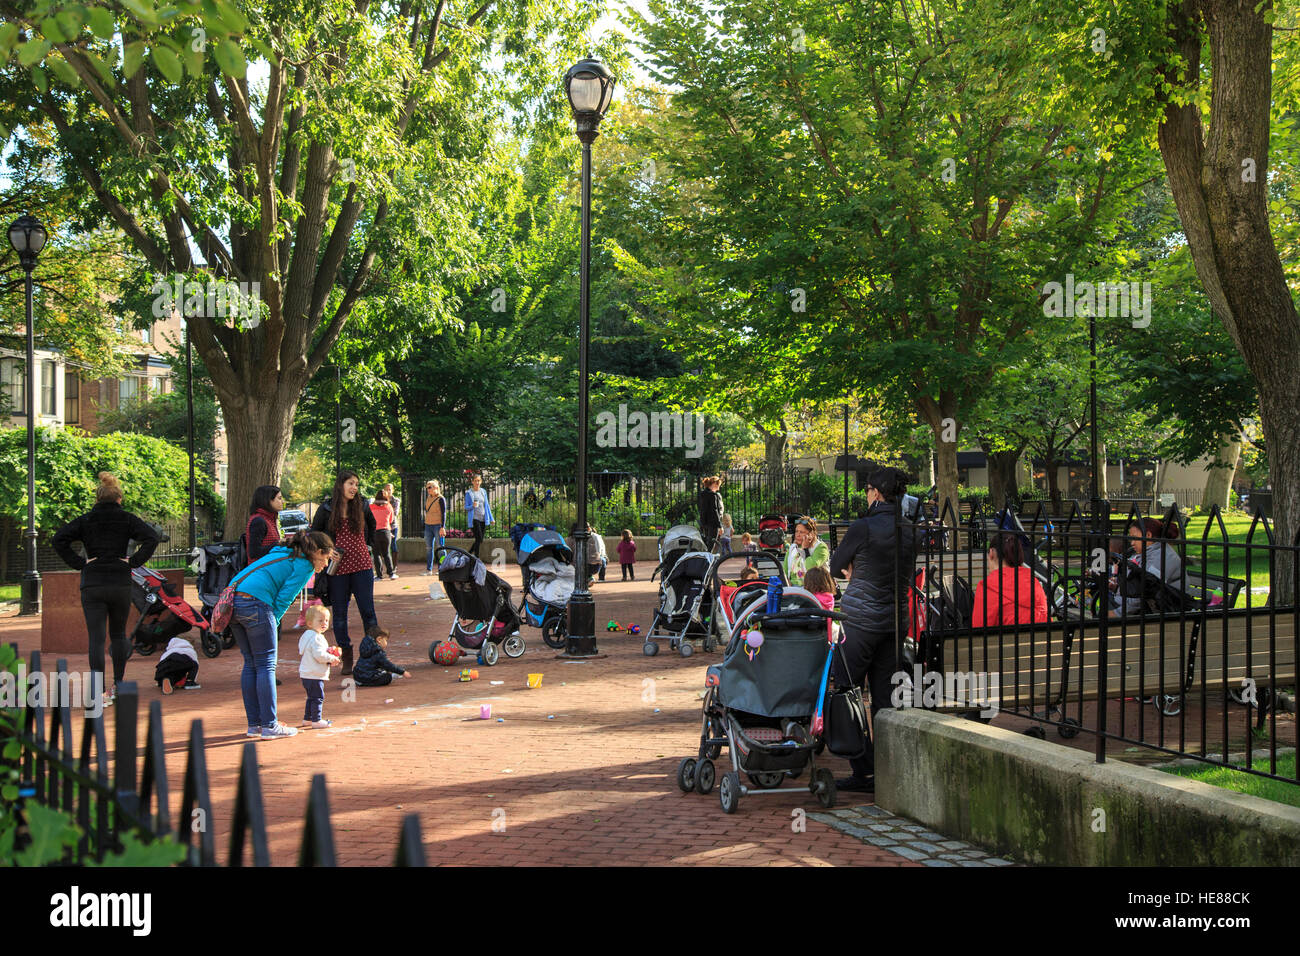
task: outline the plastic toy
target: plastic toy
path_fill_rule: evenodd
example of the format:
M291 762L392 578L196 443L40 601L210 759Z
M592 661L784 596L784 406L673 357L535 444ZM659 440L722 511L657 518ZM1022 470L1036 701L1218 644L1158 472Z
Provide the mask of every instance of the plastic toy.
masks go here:
M460 650L457 645L449 641L439 641L430 649L430 659L434 662L443 666L452 666L456 664L460 656Z
M640 628L638 624L633 624L627 627L628 633L635 635L640 633Z
M475 669L466 668L461 670L459 678L460 682L467 682L479 678L479 672Z
M622 626L617 622L611 619L606 626L608 631L615 631L619 630Z

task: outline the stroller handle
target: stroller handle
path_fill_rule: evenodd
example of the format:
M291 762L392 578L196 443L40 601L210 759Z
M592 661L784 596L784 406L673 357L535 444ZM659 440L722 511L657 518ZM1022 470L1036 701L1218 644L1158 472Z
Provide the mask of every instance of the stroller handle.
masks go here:
M751 627L765 627L775 629L797 626L805 626L814 621L824 620L845 621L845 616L841 613L822 609L798 608L767 614L761 613L753 615L749 621Z

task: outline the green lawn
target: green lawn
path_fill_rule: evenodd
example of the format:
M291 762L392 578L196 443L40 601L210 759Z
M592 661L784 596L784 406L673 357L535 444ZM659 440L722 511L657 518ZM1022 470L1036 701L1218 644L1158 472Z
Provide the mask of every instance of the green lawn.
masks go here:
M1294 806L1300 807L1300 785L1281 782L1244 773L1233 769L1206 765L1202 767L1161 768L1172 774L1199 780L1213 785ZM1278 757L1276 774L1294 779L1296 774L1296 757L1295 752ZM1269 772L1269 760L1266 756L1253 762L1252 769Z
M20 599L20 585L16 584L10 585L0 585L0 602L7 601L16 601Z

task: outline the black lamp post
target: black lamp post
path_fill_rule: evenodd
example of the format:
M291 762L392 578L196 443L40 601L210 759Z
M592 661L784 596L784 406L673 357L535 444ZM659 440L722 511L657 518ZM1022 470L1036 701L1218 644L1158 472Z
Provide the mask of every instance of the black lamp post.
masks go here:
M598 135L598 126L612 100L615 79L599 61L590 58L580 61L569 69L565 77L565 89L573 111L577 135L582 145L582 172L580 274L579 395L577 460L578 480L577 531L575 535L577 572L577 585L569 604L568 634L564 657L591 657L597 654L595 631L596 618L594 601L588 587L587 476L589 298L591 162L591 144Z
M23 214L9 227L8 238L19 257L25 276L26 371L27 465L27 548L28 568L20 585L20 615L35 615L41 613L41 577L37 569L35 505L35 425L33 283L32 275L38 256L47 240L47 232L41 223L29 214Z
M188 504L189 508L188 549L191 554L196 549L198 520L196 510L196 492L194 430L193 370L191 336L186 321L185 332L186 356L187 441L189 465Z

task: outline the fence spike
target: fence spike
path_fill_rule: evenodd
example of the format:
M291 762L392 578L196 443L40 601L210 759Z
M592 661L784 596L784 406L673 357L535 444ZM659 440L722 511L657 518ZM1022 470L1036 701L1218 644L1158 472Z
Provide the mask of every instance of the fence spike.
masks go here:
M325 774L315 774L312 778L309 792L303 836L299 857L299 867L333 867L337 866L328 802Z
M140 788L140 810L145 817L149 817L151 799L156 789L157 810L152 819L151 831L160 836L169 833L171 829L169 802L169 789L165 761L165 741L162 724L161 702L153 699L150 703L144 763Z
M422 836L418 814L413 813L405 816L402 823L398 847L394 863L398 867L427 867L427 861L422 840Z
M213 819L205 752L205 743L201 719L191 721L191 730L187 748L187 763L183 782L181 806L177 833L179 842L188 849L190 865L212 866L216 863ZM191 836L197 832L199 836L197 851L191 845ZM198 819L194 816L197 811Z
M243 865L243 849L246 835L251 831L253 865L259 867L270 866L270 861L265 822L265 814L255 748L251 740L245 744L241 761L236 800L231 832L229 866L235 867Z

